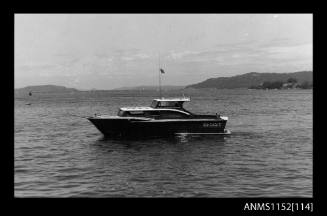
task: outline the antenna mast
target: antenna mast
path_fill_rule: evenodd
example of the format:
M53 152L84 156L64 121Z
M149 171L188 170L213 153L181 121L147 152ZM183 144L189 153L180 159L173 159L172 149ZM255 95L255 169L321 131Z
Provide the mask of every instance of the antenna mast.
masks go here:
M160 52L158 55L158 65L159 69L158 67L159 77L159 90L160 98L162 98L161 83L161 77L160 62Z

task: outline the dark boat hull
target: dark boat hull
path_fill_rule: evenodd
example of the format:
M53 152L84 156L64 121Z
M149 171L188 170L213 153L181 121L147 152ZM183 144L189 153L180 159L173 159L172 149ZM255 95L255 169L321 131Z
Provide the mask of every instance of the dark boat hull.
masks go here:
M221 119L215 118L217 119L180 119L158 120L144 120L112 118L104 118L90 117L89 119L101 133L107 136L149 136L183 134L222 134L226 132L225 127L228 120Z

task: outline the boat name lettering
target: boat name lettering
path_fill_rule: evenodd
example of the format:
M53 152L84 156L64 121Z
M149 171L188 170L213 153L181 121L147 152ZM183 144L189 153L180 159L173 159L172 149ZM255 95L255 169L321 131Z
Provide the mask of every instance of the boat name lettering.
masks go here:
M203 127L221 127L220 123L203 123Z

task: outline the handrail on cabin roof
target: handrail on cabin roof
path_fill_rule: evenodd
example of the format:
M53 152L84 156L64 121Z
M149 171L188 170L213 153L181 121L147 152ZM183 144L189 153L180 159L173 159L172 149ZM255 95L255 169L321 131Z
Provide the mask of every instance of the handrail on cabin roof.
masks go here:
M181 98L162 98L154 99L154 101L184 101L182 102L190 101L190 97L185 97Z

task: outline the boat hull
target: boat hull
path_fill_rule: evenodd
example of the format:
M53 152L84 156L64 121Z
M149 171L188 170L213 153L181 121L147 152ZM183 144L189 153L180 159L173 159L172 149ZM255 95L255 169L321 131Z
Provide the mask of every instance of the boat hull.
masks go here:
M148 119L147 120L141 119L115 118L107 118L91 117L87 120L91 121L100 132L107 136L152 136L163 135L186 134L223 134L226 132L225 127L228 120L220 119L169 119L162 120Z

